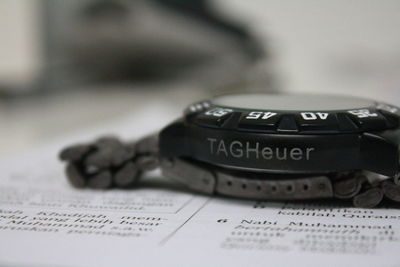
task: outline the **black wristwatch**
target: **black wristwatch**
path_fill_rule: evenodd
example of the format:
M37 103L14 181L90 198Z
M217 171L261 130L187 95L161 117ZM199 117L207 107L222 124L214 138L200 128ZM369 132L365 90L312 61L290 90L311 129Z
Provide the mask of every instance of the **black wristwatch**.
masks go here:
M163 175L185 185L190 189L198 192L258 200L294 200L327 198L350 199L356 207L375 207L385 198L400 202L400 165L399 158L400 136L400 111L398 107L369 100L351 97L318 95L273 95L261 94L235 94L222 96L192 104L184 112L183 116L155 134L132 143L123 143L115 138L102 138L90 144L79 144L64 149L59 156L67 162L67 175L74 186L98 188L119 187L134 187L143 172L160 167Z

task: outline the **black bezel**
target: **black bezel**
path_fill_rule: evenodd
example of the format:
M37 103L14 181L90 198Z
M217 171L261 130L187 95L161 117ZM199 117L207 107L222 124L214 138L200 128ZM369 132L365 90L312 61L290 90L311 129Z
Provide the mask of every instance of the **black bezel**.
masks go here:
M187 114L187 119L200 126L213 128L252 132L271 133L300 134L330 134L353 133L369 131L379 131L398 127L400 120L400 112L398 108L391 105L371 101L372 105L368 106L357 107L349 109L344 109L296 110L256 109L239 108L231 106L226 106L214 104L213 100L209 100L193 104L189 106ZM326 98L330 98L329 94Z
M399 140L392 136L400 136L399 128L400 114L398 108L387 104L375 103L371 106L345 110L270 110L264 109L256 110L217 105L212 100L199 102L191 105L186 110L183 118L166 127L160 134L160 150L161 156L170 157L184 157L232 169L248 170L261 172L282 173L313 173L332 172L352 170L366 170L389 176L397 175L399 171L399 158L398 154Z

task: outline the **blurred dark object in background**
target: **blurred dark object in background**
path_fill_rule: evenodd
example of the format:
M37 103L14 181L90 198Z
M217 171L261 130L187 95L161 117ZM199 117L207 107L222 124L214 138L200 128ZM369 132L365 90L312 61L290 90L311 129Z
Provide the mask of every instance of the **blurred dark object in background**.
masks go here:
M122 117L142 112L150 107L159 107L162 114L169 113L172 120L189 103L215 94L259 88L264 91L268 90L272 75L268 75L270 62L265 47L249 30L243 22L239 23L241 15L224 12L232 3L217 6L216 0L38 0L31 2L22 0L14 7L13 0L9 0L3 7L13 12L3 12L11 17L25 8L30 16L22 16L8 21L10 28L4 27L6 38L11 36L21 21L25 30L20 32L21 37L28 35L32 38L11 38L15 42L9 42L8 49L17 53L19 49L9 49L21 41L28 40L26 47L33 59L23 61L14 54L6 55L3 61L3 73L16 74L10 79L3 74L0 84L0 122L5 128L0 146L4 156L9 152L22 151L36 143L45 142L56 136L118 120ZM8 64L15 60L20 64ZM160 127L166 122L160 120Z
M267 55L263 47L248 30L245 26L222 16L213 8L212 1L203 0L85 0L45 0L46 65L38 87L50 90L79 87L83 85L94 84L121 83L166 82L187 81L209 87L217 87L239 82L244 79L257 63Z

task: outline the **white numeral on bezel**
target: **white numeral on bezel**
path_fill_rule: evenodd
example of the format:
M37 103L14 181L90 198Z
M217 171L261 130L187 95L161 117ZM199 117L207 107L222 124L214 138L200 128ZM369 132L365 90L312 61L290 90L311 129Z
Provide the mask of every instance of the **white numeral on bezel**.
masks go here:
M352 110L348 111L349 113L358 117L359 118L376 117L379 115L376 113L374 113L367 109L361 109L359 110Z
M205 111L205 115L208 115L216 117L221 117L230 113L234 111L232 109L222 108L215 108L210 110L206 112Z
M304 120L318 120L316 119L326 120L329 114L330 113L316 112L302 112L301 115Z
M254 119L252 120L260 119L265 120L270 118L278 114L274 112L268 112L252 111L246 117L246 119Z

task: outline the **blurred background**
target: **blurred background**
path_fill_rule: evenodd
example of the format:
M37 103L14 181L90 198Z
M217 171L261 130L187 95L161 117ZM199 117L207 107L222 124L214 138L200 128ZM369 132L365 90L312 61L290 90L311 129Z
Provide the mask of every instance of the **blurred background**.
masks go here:
M1 0L0 6L0 158L25 151L32 147L82 129L99 126L126 116L148 112L154 107L154 112L164 112L177 117L185 106L193 101L228 92L246 91L328 93L347 94L371 98L400 106L400 1L394 0L308 0L294 1L260 0L245 1L233 0ZM160 127L168 122L160 119Z

